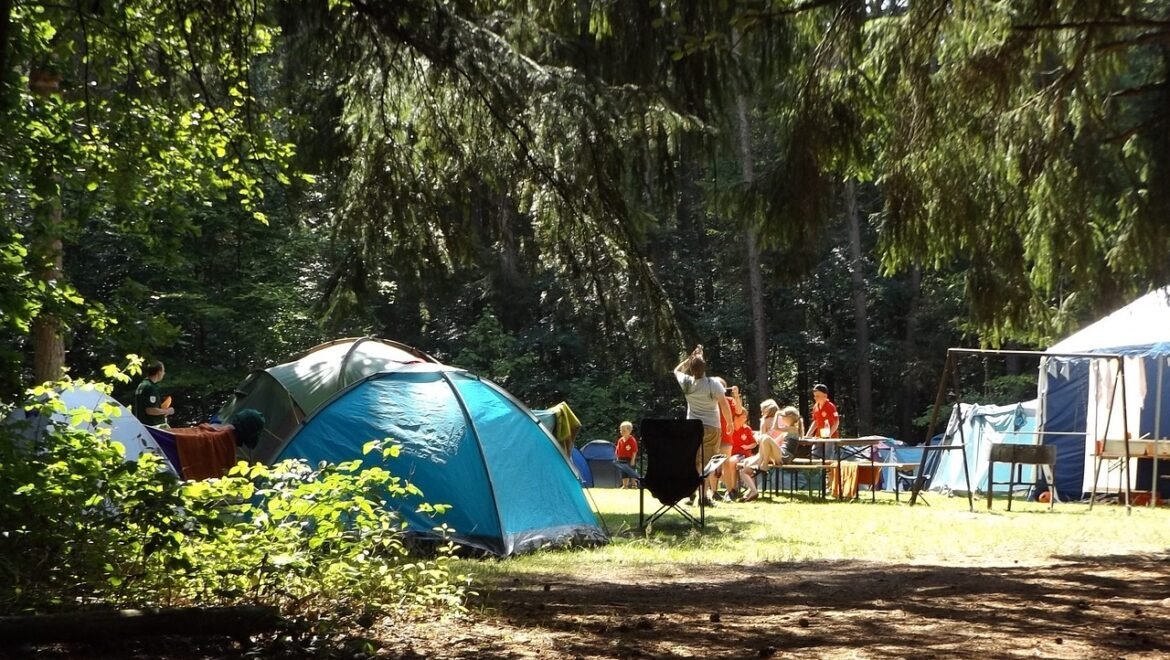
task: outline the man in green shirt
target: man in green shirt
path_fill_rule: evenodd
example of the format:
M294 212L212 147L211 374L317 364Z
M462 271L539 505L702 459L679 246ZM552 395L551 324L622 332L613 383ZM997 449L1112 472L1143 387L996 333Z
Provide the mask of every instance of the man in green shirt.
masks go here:
M138 386L135 393L133 404L133 414L143 423L149 425L166 425L166 417L174 413L173 407L163 407L163 400L158 384L165 375L165 367L161 361L157 361L148 367L145 372L146 377Z

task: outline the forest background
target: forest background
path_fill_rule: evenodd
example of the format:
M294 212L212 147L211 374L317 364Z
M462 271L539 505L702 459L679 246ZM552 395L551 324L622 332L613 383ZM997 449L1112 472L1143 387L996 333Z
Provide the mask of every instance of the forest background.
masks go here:
M807 407L812 382L828 383L850 434L881 434L921 442L947 346L1039 347L1170 279L1170 87L1170 2L644 1L300 0L93 0L71 3L0 0L0 394L5 400L67 368L73 377L92 377L130 353L166 362L179 424L206 419L250 370L286 360L322 340L370 334L397 340L496 381L534 408L567 400L585 423L582 439L611 438L620 420L682 413L684 404L668 371L684 352L701 342L714 372L744 389L755 415L764 397ZM1035 363L989 358L963 373L984 403L1032 398Z

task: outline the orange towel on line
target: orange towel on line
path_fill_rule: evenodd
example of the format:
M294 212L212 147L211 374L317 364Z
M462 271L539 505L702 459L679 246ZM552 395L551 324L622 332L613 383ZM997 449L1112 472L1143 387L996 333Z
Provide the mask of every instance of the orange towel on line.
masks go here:
M830 491L834 497L851 499L857 497L858 491L858 484L857 477L858 475L857 464L845 462L840 465L840 470L834 468L830 470Z
M834 497L852 499L858 496L859 486L863 484L874 488L880 479L881 468L872 466L865 463L849 462L841 462L841 475L839 479L836 466L829 468L830 492Z
M175 436L182 470L182 478L190 480L198 480L222 477L236 464L236 441L233 429L217 429L208 423L195 427L170 429Z

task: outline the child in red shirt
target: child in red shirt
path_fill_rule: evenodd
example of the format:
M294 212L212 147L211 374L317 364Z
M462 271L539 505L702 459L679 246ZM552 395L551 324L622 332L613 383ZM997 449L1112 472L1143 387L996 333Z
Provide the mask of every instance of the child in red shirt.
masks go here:
M634 467L638 449L636 438L632 437L633 424L628 421L623 421L619 426L620 436L615 443L615 456L617 461ZM636 483L629 477L623 477L622 481L621 488L633 488L637 487Z
M741 481L748 491L744 496L744 501L750 501L756 499L758 493L753 480L741 480L739 473L739 465L742 461L751 456L757 445L753 431L747 423L748 419L748 412L740 405L733 415L729 454L723 474L725 486L728 492L726 499L733 500L738 492L736 481Z

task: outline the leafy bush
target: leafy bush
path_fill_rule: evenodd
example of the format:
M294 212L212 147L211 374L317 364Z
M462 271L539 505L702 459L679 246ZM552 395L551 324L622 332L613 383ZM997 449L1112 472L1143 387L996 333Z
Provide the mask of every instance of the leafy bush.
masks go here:
M418 491L382 468L363 469L360 460L313 469L303 463L287 462L272 468L241 463L224 479L182 483L165 471L160 459L147 453L137 462L124 462L120 446L105 437L76 428L86 415L74 415L71 425L34 438L12 425L0 425L0 614L75 608L88 605L271 605L318 631L369 619L373 615L462 608L466 579L450 572L452 549L449 544L428 559L412 558L403 544L404 523L386 507L386 499ZM396 454L398 447L369 443L367 451L381 450L383 458ZM52 390L41 390L45 415L53 411Z

